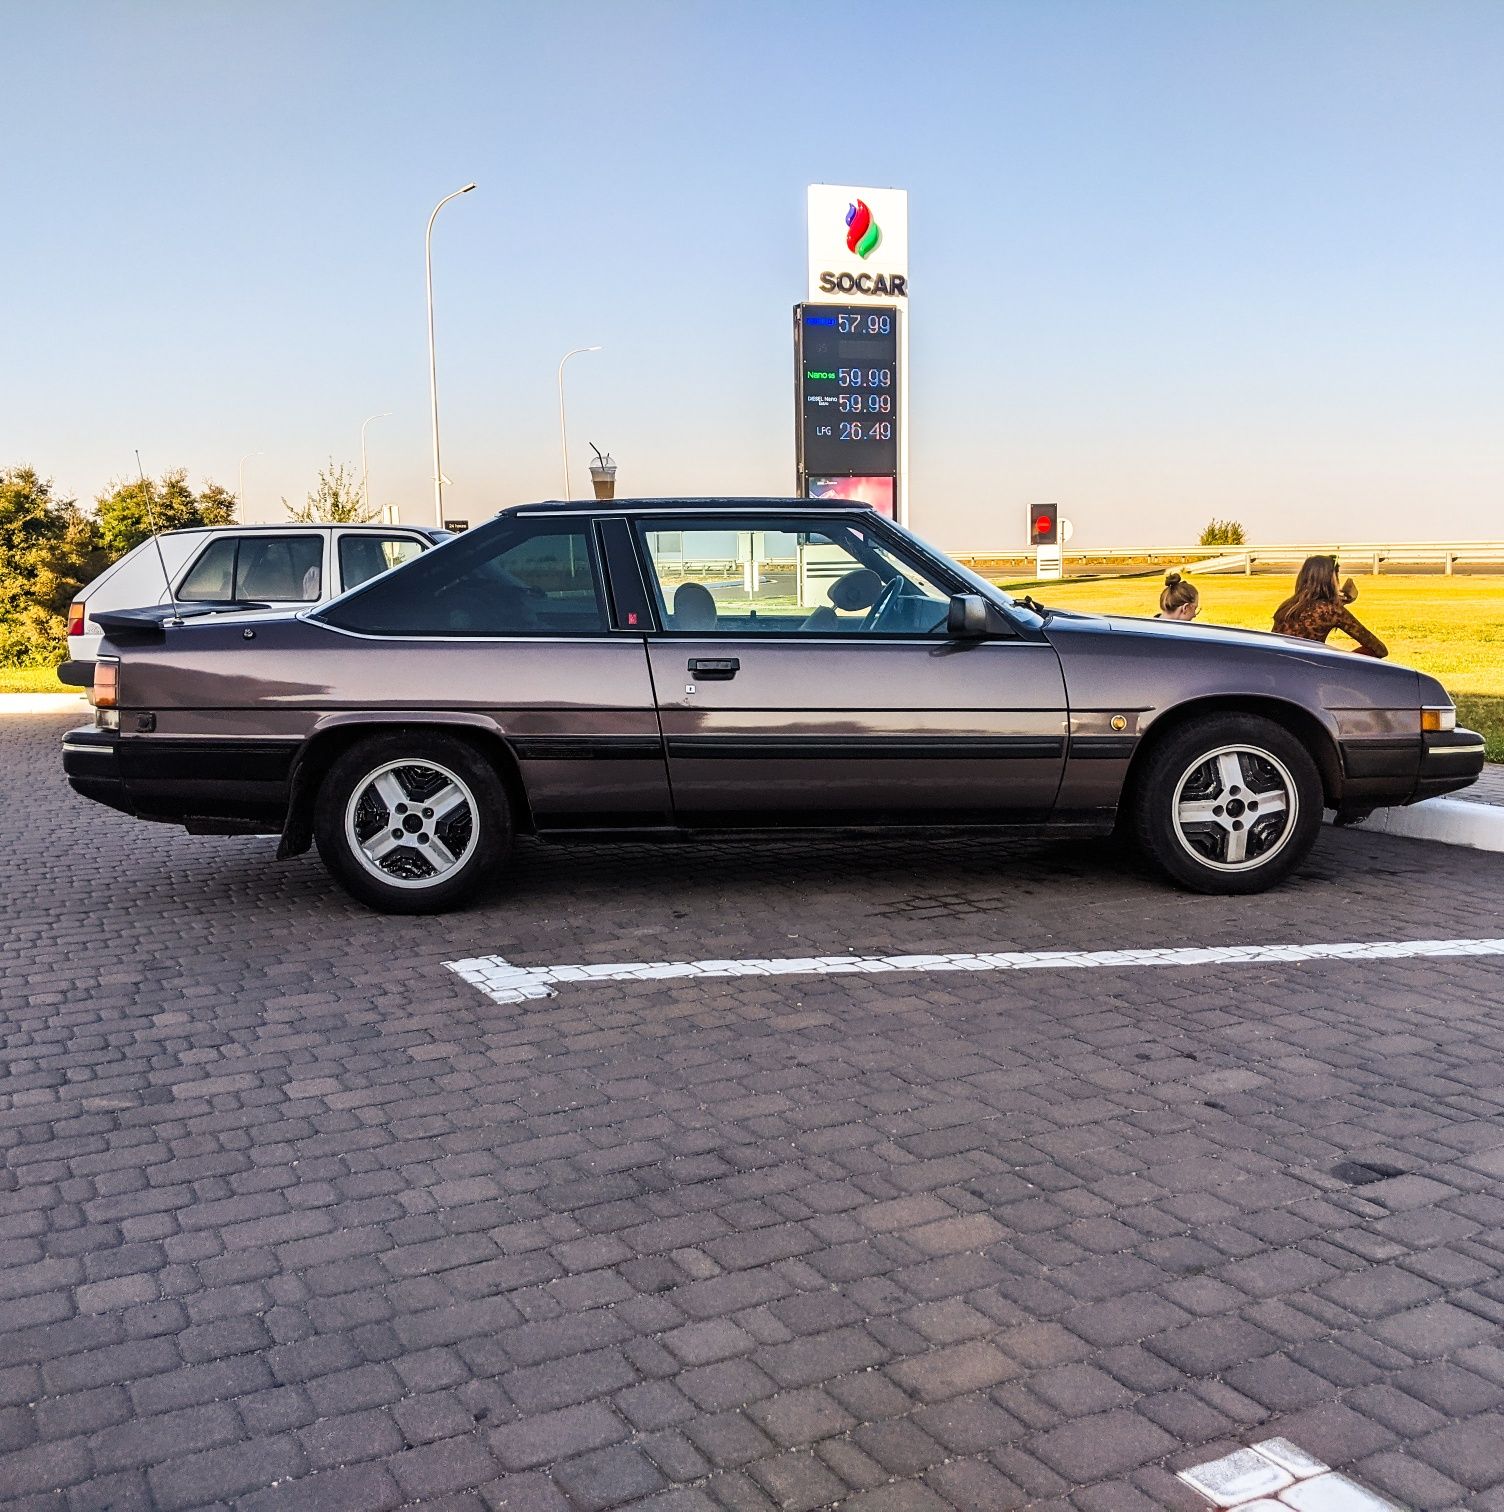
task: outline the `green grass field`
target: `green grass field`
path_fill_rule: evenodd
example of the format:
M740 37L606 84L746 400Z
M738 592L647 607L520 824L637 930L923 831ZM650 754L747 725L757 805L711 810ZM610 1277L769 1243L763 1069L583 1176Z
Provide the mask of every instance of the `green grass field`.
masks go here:
M50 667L34 668L0 668L0 693L78 693L78 689L70 688L58 681L54 668Z
M1352 611L1388 645L1391 659L1437 677L1457 700L1460 722L1485 734L1490 760L1504 761L1504 577L1382 576L1354 577L1360 593ZM1284 576L1238 576L1214 574L1192 579L1201 591L1201 622L1268 630L1275 607L1289 594L1292 579ZM1081 610L1153 616L1162 582L1157 576L1125 580L1046 583L1025 590L1042 602ZM1329 644L1351 646L1349 639L1334 631Z

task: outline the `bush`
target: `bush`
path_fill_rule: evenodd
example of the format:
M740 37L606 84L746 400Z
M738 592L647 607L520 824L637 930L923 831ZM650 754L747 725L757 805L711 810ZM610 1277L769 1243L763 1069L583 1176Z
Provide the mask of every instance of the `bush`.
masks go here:
M1238 546L1246 544L1246 535L1240 522L1213 518L1203 530L1198 543L1204 546Z
M113 562L156 532L234 523L235 497L216 483L206 482L196 495L188 485L186 469L177 469L164 474L162 479L127 479L114 482L107 491L97 496L95 516L100 544Z
M51 481L41 479L31 467L0 468L0 666L36 666L61 660L66 651L64 613L73 594L105 565L93 522L72 500L55 496Z

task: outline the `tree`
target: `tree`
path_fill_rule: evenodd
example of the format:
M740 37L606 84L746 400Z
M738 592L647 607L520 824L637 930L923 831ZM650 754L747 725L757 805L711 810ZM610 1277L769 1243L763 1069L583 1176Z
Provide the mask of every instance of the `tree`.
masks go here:
M207 480L197 495L188 486L186 468L166 472L160 480L118 480L96 499L96 522L100 544L114 561L155 533L178 529L229 524L235 519L235 496L217 484Z
M31 467L0 468L0 665L17 666L43 665L60 660L66 651L64 616L69 602L80 586L101 570L106 560L99 549L94 523L71 499L56 496L51 480L42 480Z
M328 467L319 471L316 489L307 494L304 506L292 506L284 496L282 502L291 520L301 523L364 523L376 518L378 512L365 506L356 470L343 464L336 465L331 457Z
M1204 546L1237 546L1246 544L1246 538L1243 526L1238 521L1213 518L1202 531L1199 543Z

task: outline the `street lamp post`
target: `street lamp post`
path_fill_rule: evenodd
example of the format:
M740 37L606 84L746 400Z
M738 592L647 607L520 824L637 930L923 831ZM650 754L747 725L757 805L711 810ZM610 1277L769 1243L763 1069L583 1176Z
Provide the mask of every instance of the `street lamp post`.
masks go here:
M242 524L243 522L244 474L244 467L245 461L251 458L264 455L264 451L255 451L241 457L238 467L238 477L236 497L237 511L241 512Z
M370 510L369 475L368 471L366 441L366 430L371 421L377 418L389 417L393 412L381 412L366 418L362 423L360 433L361 459L361 474L364 512L369 516Z
M477 186L472 182L441 199L430 216L425 237L425 254L430 372L435 503L435 524L442 529L443 523L443 477L440 460L439 417L436 370L431 249L431 238L434 222L439 212L449 201L474 190Z
M558 398L564 478L564 500L572 498L567 435L564 380L564 367L568 360L573 356L588 352L594 352L604 349L599 345L573 349L565 354L558 366Z

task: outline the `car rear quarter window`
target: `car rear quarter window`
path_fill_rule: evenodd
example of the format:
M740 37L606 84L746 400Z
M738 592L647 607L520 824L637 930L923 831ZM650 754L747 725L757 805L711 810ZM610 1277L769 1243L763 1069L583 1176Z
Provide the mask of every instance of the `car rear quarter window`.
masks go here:
M348 590L416 557L423 549L422 543L409 536L383 536L365 533L348 533L340 537L338 545L341 584Z
M491 636L604 633L608 630L598 567L585 520L509 520L467 533L370 582L315 616L341 629L379 636Z

